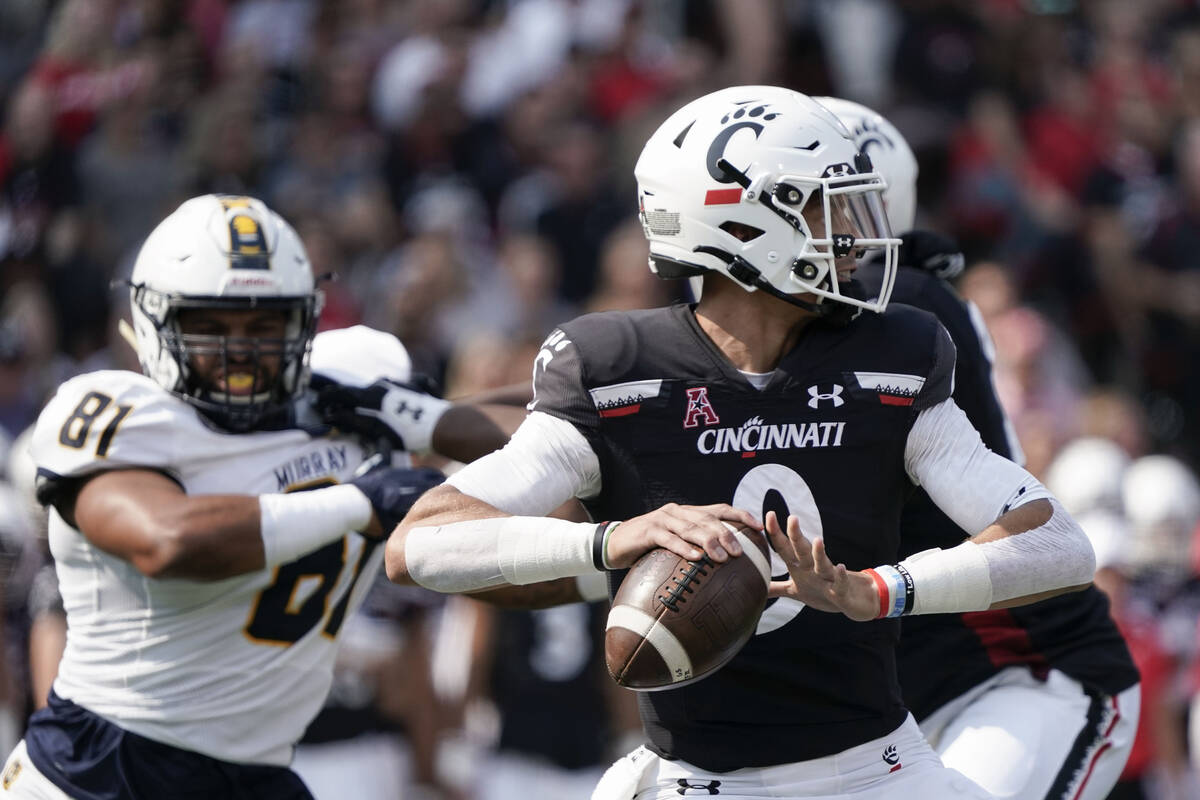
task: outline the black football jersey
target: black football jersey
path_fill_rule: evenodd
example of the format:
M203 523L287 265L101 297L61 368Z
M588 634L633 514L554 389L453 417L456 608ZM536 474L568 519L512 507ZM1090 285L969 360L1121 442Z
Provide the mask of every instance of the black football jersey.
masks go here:
M948 335L932 315L897 304L883 314L864 313L844 328L813 322L761 391L752 387L702 331L688 305L653 310L591 314L560 327L543 344L535 363L533 409L570 421L588 439L600 462L602 489L587 505L594 519L629 519L671 502L700 505L725 501L763 516L767 510L796 514L807 537L823 535L831 558L856 571L897 560L900 552L900 513L913 487L904 469L905 442L918 412L950 397L955 353ZM642 717L653 750L668 758L681 758L714 772L822 757L891 732L905 719L895 669L896 619L861 623L778 599L766 608L756 634L731 663L695 684L640 695ZM783 578L787 573L776 555L772 571ZM623 574L616 572L611 581L614 590Z
M966 613L907 617L902 622L903 635L897 653L904 701L919 721L1007 666L1025 665L1040 677L1054 667L1093 689L1114 695L1138 682L1138 674L1124 641L1110 617L1108 600L1093 587L1013 609ZM991 450L1009 459L1013 457L1006 429L1006 418L993 389L991 358L965 303L949 284L924 271L908 267L899 268L891 300L933 312L948 330L957 350L956 379L953 397ZM968 535L938 508L924 491L918 489L902 513L901 527L904 533L901 551L904 556L933 547L950 548L960 543ZM878 293L883 271L877 263L862 266L855 274L870 296Z

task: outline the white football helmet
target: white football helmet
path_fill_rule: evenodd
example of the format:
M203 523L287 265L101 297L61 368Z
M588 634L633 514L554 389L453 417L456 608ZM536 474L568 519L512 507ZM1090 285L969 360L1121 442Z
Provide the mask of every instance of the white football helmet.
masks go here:
M192 405L222 429L239 432L279 425L292 400L309 385L308 356L324 296L316 289L310 262L298 235L286 221L255 198L206 194L186 201L152 231L139 252L130 281L132 318L140 363L146 376ZM223 309L279 309L287 313L287 335L283 341L259 339L233 342L240 349L250 349L257 360L264 353L281 356L281 366L271 387L246 397L202 385L190 366L191 355L216 354L228 359L230 337L183 334L177 322L180 310L200 308Z
M1073 516L1095 511L1123 514L1122 481L1131 461L1124 449L1114 442L1102 437L1088 436L1074 439L1063 446L1046 470L1045 485Z
M887 183L884 199L891 230L896 235L913 230L916 210L916 183L918 175L918 163L906 139L886 118L869 108L853 101L832 97L815 97L815 99L834 113L848 130L860 150L869 156L875 169Z
M838 302L879 312L886 307L894 281L899 240L892 237L880 195L886 185L834 115L807 95L779 87L749 86L724 89L694 100L670 116L648 140L635 167L639 196L639 217L650 246L650 269L663 278L691 277L714 271L727 276L748 291L760 290L819 313L832 313ZM866 300L847 294L836 278L835 259L872 250L884 251L884 283L878 299ZM818 296L816 305L794 296L803 292Z
M1200 483L1190 468L1180 460L1166 455L1151 455L1136 459L1125 472L1123 484L1123 500L1132 535L1126 561L1135 572L1160 574L1169 579L1181 580L1190 573L1193 537L1200 522Z

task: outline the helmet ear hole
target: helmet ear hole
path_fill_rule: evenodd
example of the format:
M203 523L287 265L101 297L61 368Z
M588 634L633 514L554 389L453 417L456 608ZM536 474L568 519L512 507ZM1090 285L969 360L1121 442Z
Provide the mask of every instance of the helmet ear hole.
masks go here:
M727 221L720 224L718 227L743 242L750 242L764 235L765 231L757 227L734 221Z

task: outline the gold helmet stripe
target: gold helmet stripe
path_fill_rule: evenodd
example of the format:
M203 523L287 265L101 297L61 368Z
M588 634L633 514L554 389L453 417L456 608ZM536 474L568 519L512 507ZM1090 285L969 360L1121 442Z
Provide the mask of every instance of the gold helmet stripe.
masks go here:
M249 213L242 213L241 209L250 210L250 197L227 196L219 199L226 210L230 232L230 268L247 269L270 269L268 251L261 223L257 218Z

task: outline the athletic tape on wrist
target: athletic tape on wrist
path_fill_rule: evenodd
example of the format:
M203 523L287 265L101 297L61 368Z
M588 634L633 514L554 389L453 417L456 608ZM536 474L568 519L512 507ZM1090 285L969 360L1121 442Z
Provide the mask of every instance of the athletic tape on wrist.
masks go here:
M909 610L910 614L955 613L987 610L991 605L993 592L989 565L982 546L968 541L948 550L935 549L916 554L902 561L897 567L902 567L909 573L913 586L913 602Z
M365 529L369 525L373 512L369 501L361 490L349 483L310 491L281 494L265 494L259 496L260 516L260 531L263 543L265 566L271 567L290 562L353 531Z
M521 585L595 572L592 555L597 526L590 523L578 523L544 517L497 517L462 521L434 527L418 527L410 530L405 539L405 560L409 576L419 585L436 591L452 593L483 589L503 584Z

